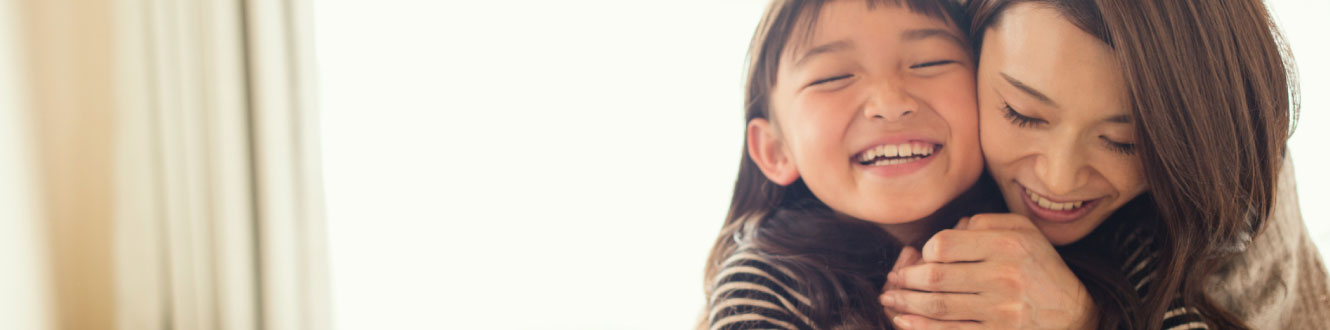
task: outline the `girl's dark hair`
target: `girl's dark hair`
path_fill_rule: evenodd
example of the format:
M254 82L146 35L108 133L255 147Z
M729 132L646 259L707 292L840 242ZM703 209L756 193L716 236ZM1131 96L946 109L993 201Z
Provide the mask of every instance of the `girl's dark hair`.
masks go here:
M999 24L1004 10L1018 3L1037 3L1059 11L1072 23L1109 45L1123 72L1137 136L1139 155L1150 190L1116 213L1109 221L1118 226L1146 226L1157 238L1159 270L1144 297L1137 297L1134 291L1114 287L1124 282L1110 277L1121 273L1086 271L1087 264L1073 260L1113 245L1097 246L1092 239L1060 249L1099 303L1103 319L1115 328L1158 329L1170 302L1180 296L1188 306L1195 307L1213 327L1223 329L1249 328L1232 314L1218 307L1204 294L1204 280L1259 233L1271 211L1276 178L1298 108L1298 92L1290 53L1261 0L1194 1L1190 0L972 0L967 11L972 15L971 35L977 52L982 50L983 32ZM1132 304L1126 299L1144 299L1144 305Z
M747 152L745 139L739 172L726 221L712 250L706 267L705 284L707 297L711 297L722 261L742 247L764 257L770 262L789 270L799 281L799 290L807 295L811 302L803 313L819 328L885 329L891 327L877 298L892 262L899 252L899 244L878 226L865 221L840 219L810 192L801 180L787 186L777 185L766 178ZM775 84L781 56L788 46L810 36L822 6L830 0L775 0L769 6L755 33L750 45L744 123L738 127L746 127L749 121L759 118L771 119L770 93ZM969 30L961 6L948 0L866 0L867 8L884 5L901 7L954 24L961 31ZM793 36L797 30L806 32L799 36Z

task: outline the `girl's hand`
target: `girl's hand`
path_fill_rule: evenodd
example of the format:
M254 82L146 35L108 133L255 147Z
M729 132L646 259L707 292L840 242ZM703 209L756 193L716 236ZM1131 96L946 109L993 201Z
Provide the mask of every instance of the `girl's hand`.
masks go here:
M923 247L921 263L902 267L898 264L888 277L887 291L879 297L898 328L911 329L1093 329L1097 320L1094 303L1084 286L1065 264L1049 242L1028 218L1013 214L981 214L968 219L962 219L955 230L944 230L932 237Z

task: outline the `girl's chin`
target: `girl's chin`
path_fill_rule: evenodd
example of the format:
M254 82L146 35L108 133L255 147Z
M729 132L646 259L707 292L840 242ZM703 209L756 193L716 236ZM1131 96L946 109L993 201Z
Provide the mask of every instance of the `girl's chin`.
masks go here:
M915 209L898 208L886 208L882 210L875 210L864 215L866 216L856 218L877 224L890 225L910 223L922 220L932 214L935 209L927 211Z

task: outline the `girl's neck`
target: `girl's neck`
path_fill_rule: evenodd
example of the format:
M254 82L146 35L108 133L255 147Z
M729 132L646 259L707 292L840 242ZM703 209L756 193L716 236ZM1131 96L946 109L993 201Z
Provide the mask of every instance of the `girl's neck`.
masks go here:
M942 230L953 227L958 222L959 218L955 217L948 218L941 216L943 214L935 214L918 220L904 223L894 224L878 224L878 226L904 245L918 248L922 248L923 244L936 233Z
M991 180L985 175L974 185L952 201L946 204L937 211L930 215L915 221L896 224L877 224L881 228L904 245L920 248L935 234L942 230L954 227L961 217L973 215L977 212L1003 212L1000 198L995 196L1000 196Z

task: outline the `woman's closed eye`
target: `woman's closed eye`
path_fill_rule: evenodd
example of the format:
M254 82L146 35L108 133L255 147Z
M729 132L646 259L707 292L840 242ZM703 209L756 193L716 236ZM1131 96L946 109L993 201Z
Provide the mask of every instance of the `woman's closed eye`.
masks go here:
M1110 150L1126 155L1134 155L1136 145L1132 143L1117 142L1112 140L1105 136L1100 136L1100 138Z
M1005 117L1013 123L1022 128L1045 124L1048 122L1042 119L1032 117L1021 114L1014 109L1008 104L1004 102L1002 109Z

